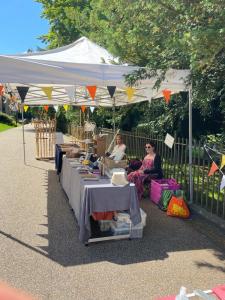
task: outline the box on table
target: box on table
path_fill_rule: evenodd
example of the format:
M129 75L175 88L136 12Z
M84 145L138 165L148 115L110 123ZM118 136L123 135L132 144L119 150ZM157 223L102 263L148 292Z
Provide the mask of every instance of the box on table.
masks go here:
M107 157L105 157L104 162L104 164L108 169L119 168L125 169L127 166L127 160L124 160L116 161Z
M180 184L177 183L175 179L171 178L171 179L158 179L153 180L152 178L150 185L150 200L157 204L159 203L162 193L163 190L170 190L174 191L180 189Z
M97 136L95 140L95 146L94 146L96 150L95 152L99 158L100 157L105 156L106 148L106 136Z

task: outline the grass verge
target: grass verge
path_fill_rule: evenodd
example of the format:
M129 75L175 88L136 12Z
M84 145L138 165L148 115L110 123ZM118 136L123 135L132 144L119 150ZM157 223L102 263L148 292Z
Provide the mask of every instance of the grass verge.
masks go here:
M13 128L15 127L13 126L1 123L0 124L0 132Z

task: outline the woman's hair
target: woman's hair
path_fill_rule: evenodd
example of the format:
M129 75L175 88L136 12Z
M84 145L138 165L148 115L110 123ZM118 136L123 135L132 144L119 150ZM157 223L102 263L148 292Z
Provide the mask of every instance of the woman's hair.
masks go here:
M147 141L146 144L150 144L154 149L153 149L155 153L156 151L156 145L154 141Z
M117 139L119 137L122 141L122 135L121 134L117 134L116 137Z

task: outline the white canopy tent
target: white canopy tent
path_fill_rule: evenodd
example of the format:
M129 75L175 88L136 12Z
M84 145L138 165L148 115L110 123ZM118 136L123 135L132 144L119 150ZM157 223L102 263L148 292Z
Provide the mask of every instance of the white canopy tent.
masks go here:
M107 50L95 44L85 37L83 37L70 45L52 50L34 53L18 55L0 56L0 79L1 83L10 83L7 90L17 93L16 86L30 86L29 90L25 100L25 104L30 105L51 105L64 104L94 106L119 106L148 100L155 97L162 97L162 90L169 88L174 93L186 90L185 80L189 74L189 70L169 70L166 74L165 79L158 90L154 89L156 78L153 78L142 81L136 88L132 101L129 101L125 90L127 85L124 76L129 74L138 69L136 66L118 65L114 63L119 61L111 55ZM97 86L97 93L94 102L90 97L85 86ZM41 88L48 86L53 86L52 98L50 101ZM114 101L108 94L107 86L116 86L116 90L114 96ZM74 90L73 97L68 96L68 89Z
M29 89L23 104L30 105L57 105L68 104L72 105L101 106L112 107L131 104L162 97L162 91L167 88L173 93L189 90L189 154L190 176L190 196L192 201L192 148L191 89L186 85L186 80L190 73L189 70L171 70L167 71L165 78L158 89L154 88L157 78L146 79L140 82L135 88L133 97L129 100L126 93L126 85L125 76L140 68L135 66L122 65L118 65L118 59L114 58L108 51L92 42L85 37L83 37L70 45L52 50L28 54L10 55L0 55L0 82L5 85L7 91L18 95L16 86L27 86ZM87 91L86 86L97 86L97 90L95 98L91 99ZM51 100L46 96L42 89L44 87L53 87ZM108 86L115 86L116 90L112 98L111 98L107 89Z

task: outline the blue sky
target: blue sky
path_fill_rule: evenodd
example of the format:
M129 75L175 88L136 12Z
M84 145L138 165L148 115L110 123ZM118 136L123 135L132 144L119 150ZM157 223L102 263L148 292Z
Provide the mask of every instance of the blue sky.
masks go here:
M49 25L47 20L41 18L42 6L41 4L36 2L33 0L1 0L1 12L0 23L1 33L0 50L0 54L5 54L22 53L26 51L31 47L35 51L37 46L41 47L45 47L38 38L39 36L48 32Z

